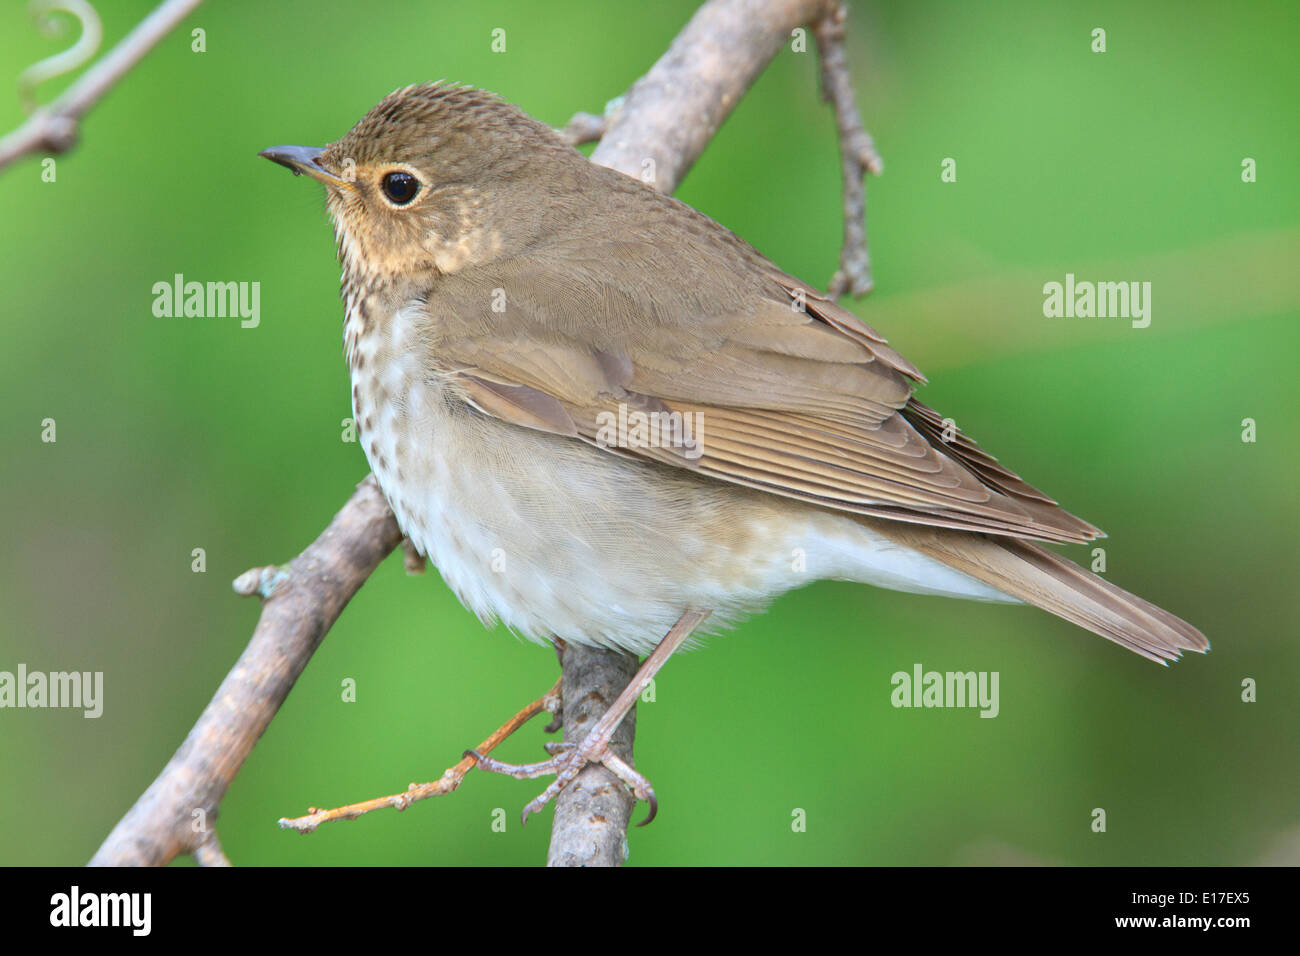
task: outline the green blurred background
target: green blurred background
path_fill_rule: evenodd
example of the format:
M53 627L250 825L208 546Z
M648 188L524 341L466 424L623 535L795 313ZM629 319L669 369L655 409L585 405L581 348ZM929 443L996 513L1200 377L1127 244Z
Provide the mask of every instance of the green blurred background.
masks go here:
M1296 621L1298 256L1300 244L1295 4L1005 4L855 3L849 52L862 111L887 163L869 186L869 230L878 290L853 306L932 378L922 395L1022 475L1107 531L1108 577L1198 624L1215 648L1165 670L1043 613L823 583L781 599L768 614L670 663L638 715L637 759L663 800L658 822L631 834L631 864L1216 864L1300 861ZM0 710L0 864L83 863L179 744L252 632L259 605L233 595L229 582L248 567L288 559L316 536L367 470L359 446L339 440L350 392L341 353L338 272L319 188L255 157L266 145L333 140L393 87L443 77L490 88L552 125L617 96L650 66L689 17L693 3L291 3L204 4L88 115L79 148L59 160L54 184L31 157L0 174L3 277L0 669L103 670L106 712ZM343 614L226 796L217 830L236 864L537 864L545 858L550 812L521 829L516 814L540 785L474 773L455 795L298 836L278 831L276 818L397 791L440 772L556 677L554 654L478 624L434 574L408 579L398 555L387 560ZM823 285L835 267L841 230L837 144L814 56L784 50L745 98L678 192L799 276ZM1001 673L1001 713L892 709L890 675L914 665ZM1044 319L1042 283L1078 278L1153 282L1153 324L1143 331L1113 319ZM234 319L155 319L151 287L179 272L192 279L261 282L261 327L244 331ZM69 44L36 33L22 3L0 9L0 73L9 77ZM153 7L149 0L100 3L108 45ZM540 759L540 721L502 748L506 759ZM0 96L0 128L22 121L16 96ZM1241 702L1242 679L1258 680L1258 703ZM1106 28L1108 52L1091 53L1091 30ZM957 183L939 181L944 157L957 159ZM45 417L57 419L57 444L39 441ZM1241 182L1242 158L1258 161L1258 182ZM1108 811L1107 833L1090 831L1094 807ZM1241 441L1243 418L1257 420L1258 442ZM205 29L207 52L191 53L192 28ZM491 53L490 32L505 29L507 52ZM190 571L196 547L207 549L207 573ZM357 702L340 701L344 678L357 680ZM505 808L506 833L492 831L493 809ZM67 76L40 88L45 101L67 85ZM807 832L792 832L794 809L806 810Z

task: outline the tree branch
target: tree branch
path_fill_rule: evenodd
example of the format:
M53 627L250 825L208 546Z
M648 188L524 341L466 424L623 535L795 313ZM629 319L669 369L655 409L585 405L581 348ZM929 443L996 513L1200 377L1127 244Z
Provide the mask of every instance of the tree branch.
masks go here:
M117 81L186 16L196 8L202 0L165 0L110 51L88 70L48 107L38 109L23 125L0 140L0 170L24 155L35 152L64 153L76 143L79 120Z
M627 829L636 800L620 780L601 764L590 764L556 797L547 866L620 866L628 859ZM632 680L639 666L635 656L567 643L561 653L564 742L576 745L582 742L590 730ZM619 758L634 766L632 754L637 713L633 706L615 732L609 746Z
M844 49L846 31L847 5L836 1L813 25L821 57L823 96L834 108L839 135L843 182L844 232L840 267L829 282L828 291L833 297L849 293L856 297L866 294L873 288L865 225L865 173L879 175L883 170L883 163L870 136L864 128L857 108Z
M604 136L608 124L606 117L583 112L577 112L564 127L556 131L566 143L574 147L587 143L598 141Z

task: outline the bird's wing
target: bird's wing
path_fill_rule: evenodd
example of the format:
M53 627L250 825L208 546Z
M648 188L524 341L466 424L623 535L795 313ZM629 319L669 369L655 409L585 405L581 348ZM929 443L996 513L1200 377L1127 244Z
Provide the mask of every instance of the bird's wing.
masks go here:
M445 371L477 409L512 423L587 441L615 453L677 466L697 473L834 509L921 524L1052 541L1088 541L1102 532L1070 514L993 459L941 415L913 398L913 382L925 381L920 372L861 320L812 288L781 272L738 240L721 254L743 262L746 268L691 274L702 258L716 251L716 239L705 233L698 248L674 251L648 239L606 240L587 252L552 245L531 255L441 277L428 297L430 361ZM644 443L637 423L659 427L659 442ZM678 420L695 427L682 435L665 434Z

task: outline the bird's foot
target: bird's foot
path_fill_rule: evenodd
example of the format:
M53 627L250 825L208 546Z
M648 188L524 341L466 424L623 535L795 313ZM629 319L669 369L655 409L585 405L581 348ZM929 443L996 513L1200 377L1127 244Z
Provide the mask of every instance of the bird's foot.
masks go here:
M603 764L639 798L649 804L649 815L638 825L643 826L656 817L658 803L651 783L609 748L615 732L642 692L670 656L709 615L709 611L687 610L645 661L624 690L578 745L554 744L547 747L552 759L538 763L517 765L501 762L473 750L465 752L465 756L474 758L481 769L525 780L554 773L556 778L544 791L524 808L522 818L525 824L530 814L540 810L560 793L591 763Z
M521 819L525 825L530 815L540 811L575 779L588 764L599 763L608 769L629 788L636 798L649 804L649 814L638 826L647 825L657 814L657 799L651 782L612 751L609 745L612 729L607 734L599 723L579 745L550 743L545 746L553 755L550 760L528 764L512 764L479 755L476 751L466 751L466 756L475 757L481 769L522 779L529 779L554 774L556 779L523 809Z

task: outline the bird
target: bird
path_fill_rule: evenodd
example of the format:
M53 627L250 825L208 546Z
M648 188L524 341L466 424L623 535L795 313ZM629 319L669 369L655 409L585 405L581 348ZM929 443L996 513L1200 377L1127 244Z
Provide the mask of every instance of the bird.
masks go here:
M341 267L344 350L361 448L403 532L470 611L536 642L562 641L648 656L638 675L582 743L538 764L512 766L473 753L482 768L526 778L555 773L556 779L523 813L536 812L590 762L602 762L656 812L650 781L609 751L609 739L639 691L676 650L764 608L780 594L826 578L909 592L1036 606L1159 663L1210 647L1196 627L1075 564L1044 545L1090 542L1103 534L1003 465L915 393L927 378L879 333L824 292L788 274L724 226L638 179L591 162L546 125L489 91L440 81L400 88L380 101L343 137L325 147L277 146L258 154L323 184Z

